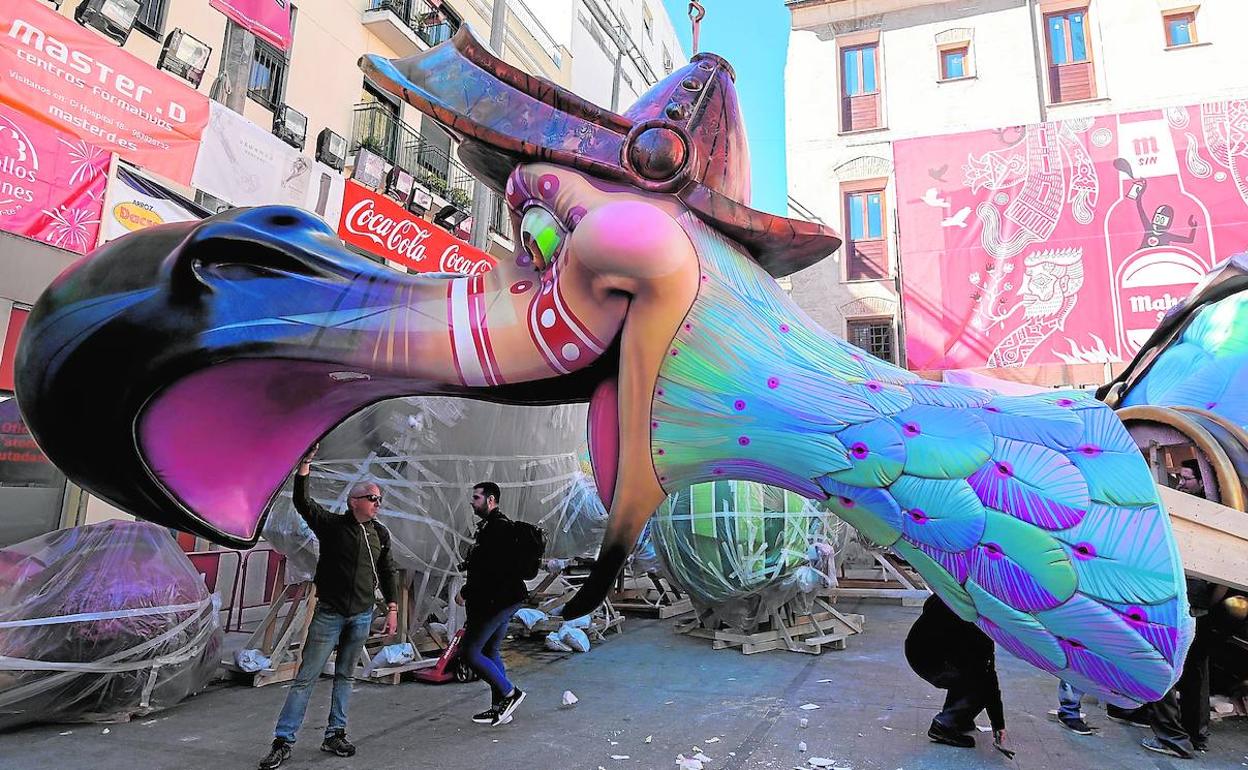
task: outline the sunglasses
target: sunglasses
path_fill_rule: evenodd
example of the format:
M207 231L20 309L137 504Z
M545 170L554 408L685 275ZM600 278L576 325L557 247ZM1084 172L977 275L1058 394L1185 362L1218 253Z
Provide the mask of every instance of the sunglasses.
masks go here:
M382 495L370 494L368 495L355 496L351 499L363 499L373 503L380 503L382 500Z

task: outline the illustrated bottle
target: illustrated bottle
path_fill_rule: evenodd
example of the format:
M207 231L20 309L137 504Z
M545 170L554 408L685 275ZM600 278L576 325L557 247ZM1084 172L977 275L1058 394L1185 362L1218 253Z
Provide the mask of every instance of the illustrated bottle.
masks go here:
M1105 243L1117 355L1124 361L1133 357L1169 308L1183 300L1214 263L1211 222L1207 206L1186 190L1180 171L1180 160L1169 125L1159 110L1117 117L1117 158L1112 162L1119 175L1115 198L1105 217Z

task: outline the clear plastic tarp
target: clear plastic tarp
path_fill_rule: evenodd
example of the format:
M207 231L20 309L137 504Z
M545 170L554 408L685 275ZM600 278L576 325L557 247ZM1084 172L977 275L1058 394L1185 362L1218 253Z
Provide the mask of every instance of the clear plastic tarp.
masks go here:
M596 555L605 528L606 514L593 484L586 451L586 405L513 406L443 397L413 397L382 402L353 417L322 440L313 470L312 496L330 511L346 511L346 496L353 482L370 479L380 485L384 497L381 521L392 531L396 563L413 578L414 623L421 623L431 614L444 618L445 587L472 538L475 521L468 502L473 483L490 480L502 488L501 508L508 516L541 525L547 533L549 559ZM316 540L293 508L289 483L273 507L263 537L288 556L287 581L305 580L314 572L317 554Z
M52 532L0 550L0 730L32 722L77 721L119 721L172 706L201 689L211 680L219 663L223 637L216 605L200 576L167 529L145 522L109 522Z
M816 503L784 490L749 481L721 481L698 484L670 496L656 514L648 531L667 574L689 593L692 600L707 619L751 631L772 612L799 595L808 595L835 580L837 554L841 553L853 529L833 515L820 510Z

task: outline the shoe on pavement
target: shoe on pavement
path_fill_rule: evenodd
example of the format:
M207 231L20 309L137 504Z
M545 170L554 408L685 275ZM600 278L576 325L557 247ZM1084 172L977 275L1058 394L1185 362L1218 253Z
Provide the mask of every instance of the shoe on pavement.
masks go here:
M291 755L291 744L280 738L275 738L272 744L270 752L265 758L261 760L258 766L259 770L275 770L283 764Z
M1106 715L1108 719L1129 726L1145 728L1151 727L1149 719L1139 716L1140 709L1131 710L1114 707L1111 703L1106 709Z
M1178 746L1163 743L1159 740L1155 738L1147 738L1141 741L1141 746L1148 750L1182 759L1193 759L1193 754Z
M497 717L497 707L492 706L488 709L472 716L472 720L474 723L485 724L493 724L493 723Z
M337 730L327 736L326 737L320 747L322 751L334 754L341 757L348 757L353 756L356 752L356 747L347 740L345 731Z
M938 722L933 721L927 734L932 741L943 744L963 748L972 748L976 745L973 737L950 730L946 728Z
M513 693L509 696L505 696L498 706L498 713L496 719L492 724L494 726L505 724L511 720L513 713L526 696L526 693L519 688L513 686Z
M1059 722L1073 732L1079 735L1091 735L1096 729L1087 724L1083 719L1077 717L1068 719L1059 717Z

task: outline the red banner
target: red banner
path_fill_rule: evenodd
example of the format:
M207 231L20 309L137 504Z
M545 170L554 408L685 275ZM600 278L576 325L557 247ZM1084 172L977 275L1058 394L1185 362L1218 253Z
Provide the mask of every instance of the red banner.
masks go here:
M1244 248L1248 209L1248 101L1228 101L901 141L894 144L908 364L913 369L1008 367L1055 363L1095 363L1129 360L1169 308L1181 300L1212 266Z
M220 11L237 24L284 52L289 50L292 36L291 21L291 7L288 0L210 0L210 6Z
M200 136L208 120L208 99L177 79L117 47L112 41L31 0L7 0L0 4L0 102L86 141L96 144L162 176L189 185Z
M342 218L338 228L339 236L348 243L419 272L443 272L476 275L492 269L497 263L493 257L409 212L387 197L380 195L350 180L345 189Z
M100 224L110 155L99 147L55 130L23 114L0 104L0 229L81 254L94 248Z

